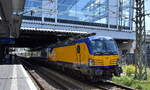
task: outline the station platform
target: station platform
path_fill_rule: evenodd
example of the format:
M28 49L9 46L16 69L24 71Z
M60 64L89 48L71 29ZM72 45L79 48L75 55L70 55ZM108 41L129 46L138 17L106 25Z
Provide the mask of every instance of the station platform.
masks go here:
M36 86L32 80L31 79L29 75L22 65L18 64L14 64L16 65L0 65L0 90L38 90Z

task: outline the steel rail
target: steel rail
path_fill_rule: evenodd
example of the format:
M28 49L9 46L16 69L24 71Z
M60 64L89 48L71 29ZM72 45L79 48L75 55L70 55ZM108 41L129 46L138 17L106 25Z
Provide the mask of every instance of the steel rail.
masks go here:
M95 85L94 86L104 90L136 90L136 89L123 85L118 84L111 81L101 81Z
M39 66L34 65L37 66L35 68L37 69L33 72L38 72L38 73L43 75L41 76L44 76L43 80L45 77L46 81L49 80L53 82L58 86L60 87L60 89L66 90L70 90L74 89L81 90L96 89L99 89L97 88L92 86L88 86L88 85L81 82L77 80L74 80L74 79L64 75L53 70L52 70L49 68L44 67L39 65ZM29 66L29 64L33 66L34 63L32 63L32 64L26 61L28 64ZM33 69L31 72L32 75L33 71L32 73ZM43 89L44 88L40 89L43 90Z

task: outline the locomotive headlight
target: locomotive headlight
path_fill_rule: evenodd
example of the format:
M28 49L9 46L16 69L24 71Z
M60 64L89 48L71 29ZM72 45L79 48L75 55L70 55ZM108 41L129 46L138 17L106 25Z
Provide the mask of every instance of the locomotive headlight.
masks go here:
M121 60L118 58L116 62L117 65L120 65L121 61L120 63Z
M90 66L94 65L94 60L90 59L88 61L88 65Z

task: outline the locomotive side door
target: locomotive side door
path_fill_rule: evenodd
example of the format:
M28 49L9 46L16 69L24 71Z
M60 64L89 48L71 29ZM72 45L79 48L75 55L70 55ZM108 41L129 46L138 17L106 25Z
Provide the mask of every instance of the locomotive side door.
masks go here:
M76 46L77 58L77 62L80 67L81 64L81 48L80 44L77 44Z

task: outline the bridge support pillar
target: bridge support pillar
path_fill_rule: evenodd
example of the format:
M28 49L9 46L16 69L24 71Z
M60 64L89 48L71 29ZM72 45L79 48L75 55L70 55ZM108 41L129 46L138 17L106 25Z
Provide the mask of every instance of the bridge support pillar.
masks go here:
M120 53L122 54L133 53L134 53L135 45L134 46L135 41L133 40L120 40L122 41L117 41Z
M5 47L2 45L0 45L0 63L1 65L4 61L5 55Z
M0 45L0 64L2 64L6 63L6 55L9 55L9 47L5 46L7 45L1 44ZM7 60L7 62L8 62L8 61Z

